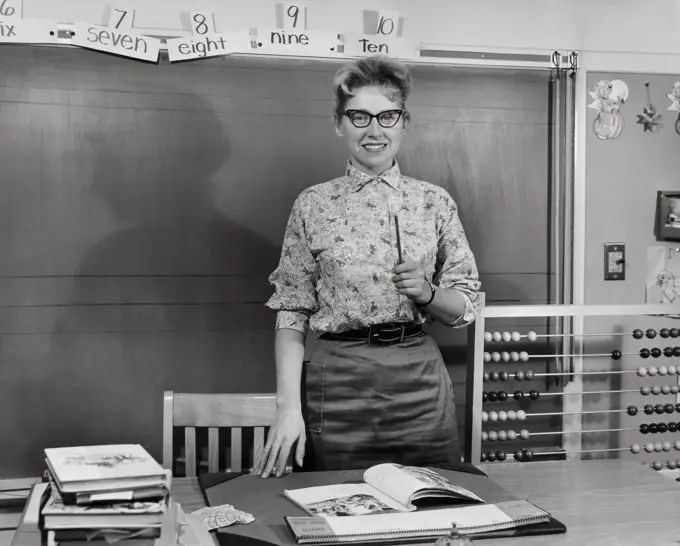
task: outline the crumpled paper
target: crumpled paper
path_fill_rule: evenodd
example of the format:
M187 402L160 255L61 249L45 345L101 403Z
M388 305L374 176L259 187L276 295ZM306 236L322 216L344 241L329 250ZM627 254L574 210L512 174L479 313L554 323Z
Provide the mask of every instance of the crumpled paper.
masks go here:
M250 523L255 519L251 514L238 510L233 506L228 504L217 506L205 507L190 513L192 516L196 517L210 530L229 526L237 523L241 523L245 524Z

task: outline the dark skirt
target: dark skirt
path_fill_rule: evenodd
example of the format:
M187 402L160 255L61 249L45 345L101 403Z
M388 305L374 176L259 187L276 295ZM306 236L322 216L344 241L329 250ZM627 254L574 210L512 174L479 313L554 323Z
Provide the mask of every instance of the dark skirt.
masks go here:
M303 375L303 410L307 427L307 443L303 469L316 471L359 469L386 462L418 466L433 466L459 464L461 460L452 384L436 342L425 334L391 346L369 346L366 341L341 341L318 338Z

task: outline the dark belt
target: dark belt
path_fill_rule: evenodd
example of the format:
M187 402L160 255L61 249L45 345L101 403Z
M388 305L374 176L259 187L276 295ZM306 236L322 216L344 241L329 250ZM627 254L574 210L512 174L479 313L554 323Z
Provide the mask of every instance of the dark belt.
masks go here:
M401 342L407 339L416 337L423 334L422 324L404 323L385 323L375 325L365 328L346 331L338 333L326 333L321 336L323 339L352 341L353 340L365 340L370 345L390 345Z

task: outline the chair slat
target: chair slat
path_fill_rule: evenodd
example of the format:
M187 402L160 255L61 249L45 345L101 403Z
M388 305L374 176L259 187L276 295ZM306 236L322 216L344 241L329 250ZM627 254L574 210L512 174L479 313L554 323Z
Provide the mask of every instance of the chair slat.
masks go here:
M253 455L253 465L256 464L264 450L264 435L265 427L255 427L254 430Z
M242 472L242 429L237 427L231 428L231 471L236 472Z
M219 471L219 429L214 427L210 427L208 433L209 433L208 460L208 464L209 472L213 473Z
M196 427L185 427L185 475L188 477L196 477Z

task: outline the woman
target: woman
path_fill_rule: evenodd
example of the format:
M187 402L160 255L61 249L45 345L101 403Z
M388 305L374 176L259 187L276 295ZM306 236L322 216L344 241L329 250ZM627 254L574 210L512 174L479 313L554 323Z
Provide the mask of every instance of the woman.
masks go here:
M425 467L461 462L451 381L435 341L421 330L423 322L435 320L453 328L471 324L479 309L479 283L477 267L459 219L456 205L445 189L401 174L395 157L411 120L405 104L412 84L406 66L379 57L361 59L337 72L335 80L335 131L347 144L350 156L344 176L306 189L295 200L287 226L280 263L269 279L276 289L266 306L277 311L275 350L277 377L277 418L253 473L282 476L288 456L294 451L296 464L315 470L363 468L386 461ZM308 329L325 332L317 341L303 376L305 339Z

